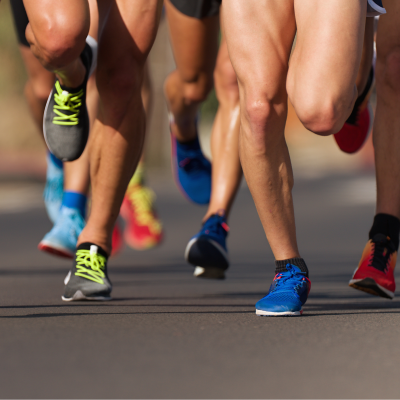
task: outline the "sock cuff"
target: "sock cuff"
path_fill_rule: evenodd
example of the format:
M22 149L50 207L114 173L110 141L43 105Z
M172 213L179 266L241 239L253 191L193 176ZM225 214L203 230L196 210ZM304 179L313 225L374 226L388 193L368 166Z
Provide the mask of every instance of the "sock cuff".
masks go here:
M382 213L378 213L380 214L375 215L373 224L371 229L369 233L369 239L371 239L377 234L383 234L390 237L390 239L398 251L399 245L400 221L398 218L392 215Z
M69 191L65 191L63 195L62 204L62 206L69 208L78 209L81 214L84 219L86 214L87 197L86 195L78 192Z
M275 265L276 267L275 271L276 275L278 273L285 272L287 271L286 266L287 264L291 264L298 267L302 272L306 273L307 278L309 274L308 268L303 258L296 257L298 258L294 258L283 260L275 260Z

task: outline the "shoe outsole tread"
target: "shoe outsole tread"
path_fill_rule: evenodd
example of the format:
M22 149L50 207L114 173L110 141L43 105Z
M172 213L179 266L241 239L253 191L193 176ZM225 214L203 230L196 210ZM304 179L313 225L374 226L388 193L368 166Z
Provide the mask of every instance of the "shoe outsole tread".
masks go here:
M111 296L87 296L83 294L79 289L72 297L65 298L67 297L62 296L62 300L66 302L77 301L107 301L111 300Z
M373 295L380 297L386 298L392 300L394 297L394 293L384 291L372 278L364 278L366 279L358 280L351 280L349 284L349 286L353 288L367 293Z
M303 310L297 311L291 312L293 311L279 312L270 312L262 310L256 310L256 315L263 317L293 317L300 316L303 314Z

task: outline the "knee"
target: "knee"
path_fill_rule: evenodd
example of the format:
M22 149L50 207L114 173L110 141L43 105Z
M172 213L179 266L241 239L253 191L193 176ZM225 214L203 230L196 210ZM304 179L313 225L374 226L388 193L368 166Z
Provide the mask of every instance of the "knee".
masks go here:
M393 49L386 54L378 56L377 70L376 79L379 86L389 90L399 96L400 96L400 82L399 78L400 74L400 46Z
M181 79L183 84L183 96L185 104L189 105L196 104L200 103L206 100L214 85L212 73L207 72L203 71L199 72L192 71L181 75Z
M246 96L244 104L241 104L243 121L241 126L246 128L242 130L242 136L247 143L251 146L256 154L265 154L267 150L273 148L281 140L284 135L284 128L287 111L287 105L285 99L270 99L266 96Z
M39 52L38 56L40 57L45 67L51 70L56 70L69 64L79 57L84 48L87 35L89 28L89 21L75 24L71 24L64 20L62 16L44 21L40 26L40 30L34 34L29 25L27 31L27 37L29 42L34 45Z
M300 96L294 96L291 101L298 117L306 129L316 134L323 136L328 136L338 132L342 127L345 121L348 117L352 109L343 106L343 100L339 101L336 96L330 96L329 93L325 93L321 96L315 95L310 91ZM352 106L354 98L352 98L347 103Z
M237 79L236 74L229 59L223 62L218 64L215 70L214 75L215 86L217 98L221 102L227 101L236 105L239 103L239 92Z

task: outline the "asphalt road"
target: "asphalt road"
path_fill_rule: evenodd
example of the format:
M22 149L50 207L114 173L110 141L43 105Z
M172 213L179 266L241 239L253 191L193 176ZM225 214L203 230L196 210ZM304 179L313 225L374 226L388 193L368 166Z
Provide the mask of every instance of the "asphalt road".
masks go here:
M297 226L301 251L311 270L312 291L303 316L298 318L264 318L255 316L254 303L267 292L273 275L273 257L265 239L248 189L242 188L233 211L229 244L232 264L226 280L221 282L198 280L192 277L192 269L183 261L183 252L188 239L198 230L203 209L187 203L167 181L155 180L154 185L158 195L158 207L166 229L165 243L159 248L145 253L126 249L109 263L114 300L107 303L62 303L63 279L71 263L38 253L35 246L50 227L40 200L40 188L37 184L0 185L0 398L351 398L398 398L400 393L398 374L400 347L396 344L400 334L400 301L375 298L349 288L347 283L358 262L373 215L374 188L372 176L352 175L297 181L295 191Z

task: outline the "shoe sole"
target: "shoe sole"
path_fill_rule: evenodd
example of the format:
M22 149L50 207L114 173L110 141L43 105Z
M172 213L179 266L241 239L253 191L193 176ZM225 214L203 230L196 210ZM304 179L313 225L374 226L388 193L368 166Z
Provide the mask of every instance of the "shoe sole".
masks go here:
M367 17L373 17L382 15L387 13L386 12L385 8L378 6L374 1L368 0L368 4Z
M349 285L351 287L358 290L363 291L372 295L390 299L392 300L395 296L394 293L385 288L378 284L371 278L366 278L364 279L354 279L350 280Z
M225 278L225 271L217 268L205 268L198 266L197 266L194 271L193 275L197 278L220 280L226 279Z
M43 241L39 243L38 248L39 250L47 253L52 255L64 258L73 259L75 254L71 252L67 249L60 246L56 246L48 242Z
M195 266L194 276L199 278L216 279L225 279L225 271L229 266L229 260L228 255L221 245L212 240L205 240L194 238L189 241L185 251L185 258L187 262ZM207 253L207 259L202 255ZM211 258L213 261L209 262Z
M111 297L109 295L108 297L104 296L85 296L79 289L74 295L73 297L69 298L62 296L62 300L66 302L77 301L81 301L85 300L90 301L107 301L111 300Z
M292 312L288 311L284 312L270 312L262 310L258 310L257 308L256 313L256 315L261 316L277 317L281 316L286 317L300 316L303 314L303 310Z

